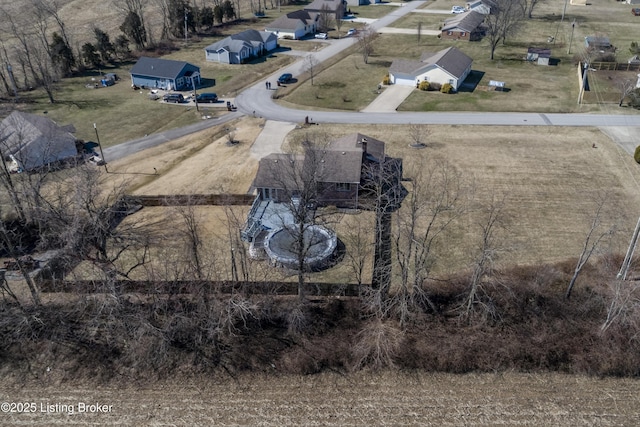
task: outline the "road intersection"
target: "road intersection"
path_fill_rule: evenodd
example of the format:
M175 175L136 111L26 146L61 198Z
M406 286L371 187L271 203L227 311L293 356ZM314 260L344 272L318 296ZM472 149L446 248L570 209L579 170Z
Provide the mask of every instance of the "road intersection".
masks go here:
M640 136L640 114L548 113L492 112L457 111L453 112L397 112L381 107L386 96L391 104L399 105L403 99L393 99L394 96L407 96L404 91L393 91L394 88L388 88L380 93L381 100L371 104L360 112L332 111L320 111L288 108L278 104L272 98L275 91L266 89L263 79L237 95L234 101L239 110L215 119L207 120L182 128L151 135L123 144L105 149L105 159L114 160L179 137L227 122L243 115L259 116L271 121L281 122L287 126L303 123L307 120L318 123L385 124L475 125L500 126L582 126L600 127L620 144L628 152L633 153L636 142ZM373 30L378 31L423 5L426 1L419 0L405 3L385 16L368 24ZM308 55L314 55L318 64L357 43L357 37L346 37L338 40L333 40L321 50ZM281 73L290 73L297 77L305 72L304 58L265 78L273 83Z

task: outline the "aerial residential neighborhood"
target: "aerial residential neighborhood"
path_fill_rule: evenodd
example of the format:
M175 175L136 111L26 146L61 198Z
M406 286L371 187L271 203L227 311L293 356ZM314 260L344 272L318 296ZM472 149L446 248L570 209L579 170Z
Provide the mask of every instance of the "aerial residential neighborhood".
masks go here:
M579 0L415 0L398 2L345 0L183 2L31 2L0 0L0 329L1 425L293 425L636 425L640 400L640 318L638 238L640 227L640 26L635 0L587 2Z

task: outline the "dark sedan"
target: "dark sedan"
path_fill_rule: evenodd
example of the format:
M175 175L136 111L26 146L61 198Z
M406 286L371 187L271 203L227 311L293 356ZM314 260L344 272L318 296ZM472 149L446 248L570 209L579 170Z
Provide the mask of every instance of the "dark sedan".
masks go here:
M278 79L278 83L283 84L290 82L293 78L292 74L288 73L284 73L286 74L282 74Z
M217 94L213 93L201 93L196 96L196 99L198 103L213 103L218 102L218 99Z

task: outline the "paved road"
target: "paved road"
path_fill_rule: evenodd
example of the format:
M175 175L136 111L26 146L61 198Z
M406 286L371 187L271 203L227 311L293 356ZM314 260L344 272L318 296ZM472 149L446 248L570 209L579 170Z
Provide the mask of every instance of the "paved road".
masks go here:
M629 127L640 127L640 115L567 114L523 113L444 112L407 112L391 114L373 105L370 112L318 111L286 108L275 103L271 97L274 91L265 89L264 79L237 96L235 103L239 110L216 119L206 120L179 129L175 129L147 136L105 149L104 154L106 161L112 161L174 139L218 125L242 116L243 114L256 115L274 121L287 123L286 128L292 123L302 123L307 118L316 123L393 124L419 123L426 124L506 125L551 126L590 126L607 127L610 135L618 135L621 131L629 141L627 151L635 148L637 132ZM421 6L426 1L412 1L370 24L373 29L378 31ZM320 63L358 42L356 38L349 37L333 41L319 52L311 53ZM304 61L301 60L267 77L273 84L281 73L290 72L295 76L304 73ZM626 127L629 131L622 130L614 131L615 127Z
M407 112L392 114L385 112L368 112L318 111L286 108L275 103L271 97L274 92L265 89L264 82L260 82L236 96L236 104L239 110L246 114L253 114L275 121L303 123L307 117L315 123L389 124L402 124L409 123L432 124L497 125L584 126L640 126L640 115L569 114L555 113L436 112ZM422 1L412 1L369 25L376 31L387 26L398 19L410 13L426 2ZM324 61L357 42L357 38L345 38L333 42L319 52L313 53L318 62ZM269 76L269 80L275 81L280 74L287 72L296 76L304 73L304 60L301 60Z
M232 120L240 117L244 114L236 111L224 115L219 118L203 120L199 122L180 128L170 130L150 135L118 145L109 147L103 150L105 161L109 162L120 159L148 148L151 148L166 142L177 139L182 137Z

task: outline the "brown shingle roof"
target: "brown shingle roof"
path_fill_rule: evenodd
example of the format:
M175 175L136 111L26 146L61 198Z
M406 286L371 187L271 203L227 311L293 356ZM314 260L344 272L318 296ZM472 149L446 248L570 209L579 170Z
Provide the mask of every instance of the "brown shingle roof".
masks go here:
M474 11L467 11L469 12L462 13L452 18L446 19L441 31L449 31L455 29L457 29L468 32L472 32L476 30L483 22L485 18L484 14Z
M300 155L280 154L271 154L260 160L257 174L252 184L253 188L296 188L297 183L294 176L300 177L303 170L309 173L314 173L318 182L347 183L360 183L363 159L370 161L378 162L385 158L385 142L355 132L332 141L326 146L320 149L312 149L304 158ZM362 154L366 145L366 155Z

